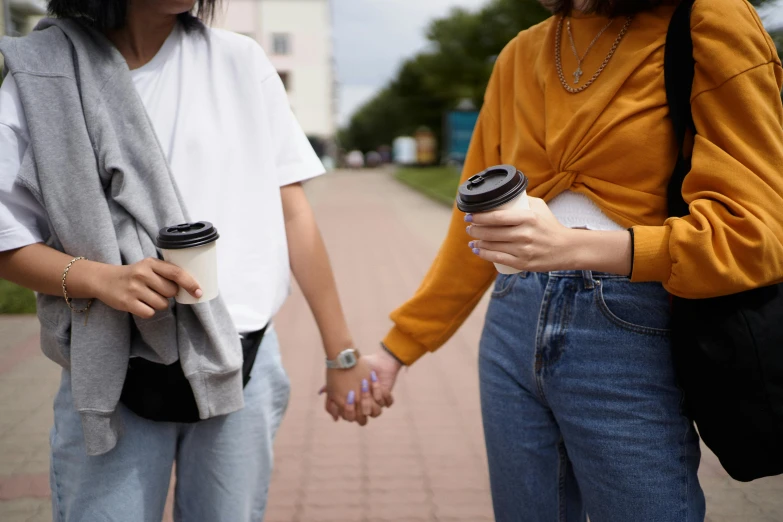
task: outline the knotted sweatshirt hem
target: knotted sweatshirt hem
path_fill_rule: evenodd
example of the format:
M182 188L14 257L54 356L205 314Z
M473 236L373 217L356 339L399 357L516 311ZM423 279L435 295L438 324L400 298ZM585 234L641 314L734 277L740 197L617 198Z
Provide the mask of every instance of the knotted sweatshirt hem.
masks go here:
M187 376L196 400L200 419L207 419L218 416L226 415L242 409L244 407L243 380L242 370L240 368L227 372L221 373L199 372Z
M122 426L119 411L105 412L89 410L79 410L84 435L85 449L88 456L98 456L109 452L116 446L122 431Z

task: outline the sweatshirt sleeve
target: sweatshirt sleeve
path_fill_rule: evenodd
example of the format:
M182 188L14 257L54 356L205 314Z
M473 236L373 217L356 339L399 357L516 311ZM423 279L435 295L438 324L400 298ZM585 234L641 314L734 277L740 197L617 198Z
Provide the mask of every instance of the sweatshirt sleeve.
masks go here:
M492 265L472 254L467 245L471 238L466 233L465 214L459 211L455 205L447 235L435 260L420 287L412 299L391 314L391 318L395 325L384 340L384 345L402 362L408 366L428 352L435 351L449 339L468 317L498 274ZM489 167L500 163L500 137L499 124L492 114L494 104L488 98L479 116L469 149L461 181Z
M696 130L691 169L683 186L683 196L690 209L688 217L668 219L664 226L640 226L634 228L634 257L633 280L638 281L660 281L673 294L687 298L704 298L730 294L783 281L783 109L780 92L783 81L783 71L768 37L760 27L751 27L756 18L740 12L727 23L747 18L749 31L720 27L721 22L694 14L694 53L697 63L692 109Z

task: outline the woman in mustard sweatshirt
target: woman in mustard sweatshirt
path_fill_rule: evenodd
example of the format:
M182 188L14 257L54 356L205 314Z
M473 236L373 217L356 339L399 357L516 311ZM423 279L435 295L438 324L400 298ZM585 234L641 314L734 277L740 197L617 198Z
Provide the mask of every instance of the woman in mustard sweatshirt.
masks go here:
M417 294L391 316L396 324L385 340L385 356L375 355L374 366L386 378L447 342L494 281L495 285L480 348L481 399L496 520L518 522L583 521L588 514L593 522L701 521L705 515L705 500L697 478L700 455L698 436L680 408L682 396L675 383L668 333L670 318L669 294L692 298L724 295L779 282L783 273L783 116L780 95L783 73L774 45L747 0L696 0L691 16L696 71L691 104L697 132L693 145L692 169L682 190L691 215L667 219L666 188L678 155L664 87L663 60L666 35L676 2L629 0L541 0L555 15L518 35L497 58L465 167L463 180L491 166L510 163L528 175L531 210L466 215L456 210L443 246ZM519 275L498 275L491 261L524 270Z

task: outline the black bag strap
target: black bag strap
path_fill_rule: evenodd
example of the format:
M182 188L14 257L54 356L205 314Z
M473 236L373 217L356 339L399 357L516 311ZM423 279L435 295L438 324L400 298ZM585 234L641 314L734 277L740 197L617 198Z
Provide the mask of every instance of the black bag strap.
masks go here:
M693 43L690 28L690 14L695 0L682 0L671 19L666 40L664 64L665 84L668 104L678 146L678 159L668 186L668 207L670 216L682 217L689 213L688 206L682 196L682 185L691 168L691 160L684 155L684 143L689 129L695 134L695 126L693 120L690 101L695 73L695 61L693 57Z

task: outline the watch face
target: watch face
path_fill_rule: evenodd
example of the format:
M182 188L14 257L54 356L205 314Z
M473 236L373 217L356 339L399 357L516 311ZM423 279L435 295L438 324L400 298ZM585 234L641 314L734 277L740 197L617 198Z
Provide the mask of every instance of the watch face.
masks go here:
M357 360L355 355L352 351L348 351L340 354L341 363L341 367L346 369L351 368L356 365Z

